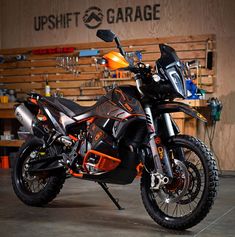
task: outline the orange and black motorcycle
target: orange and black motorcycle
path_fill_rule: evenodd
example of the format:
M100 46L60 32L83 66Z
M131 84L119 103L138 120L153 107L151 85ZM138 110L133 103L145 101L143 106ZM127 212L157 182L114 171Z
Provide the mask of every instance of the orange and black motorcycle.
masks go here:
M94 106L84 107L64 98L52 97L44 97L35 93L31 93L28 100L16 107L15 114L17 118L31 134L31 138L22 145L12 173L12 181L14 190L19 199L28 205L35 206L44 205L53 200L60 191L66 178L73 177L98 182L106 192L117 207L122 208L109 191L106 184L110 183L123 185L132 183L137 175L141 176L140 184L142 200L147 211L154 221L167 228L181 230L189 228L197 224L207 215L213 204L217 193L218 175L216 164L211 152L201 141L196 138L185 135L179 135L180 131L169 113L180 111L205 122L205 118L196 111L185 104L173 101L176 98L186 98L185 79L186 66L179 60L174 49L164 44L160 44L161 57L156 62L156 67L152 68L141 61L141 52L136 52L131 54L124 51L117 36L111 30L97 30L97 36L107 42L115 41L120 52L110 52L96 61L112 70L118 69L127 70L133 73L136 86L122 86L109 88L106 95L102 96ZM137 55L138 60L133 60L133 54Z

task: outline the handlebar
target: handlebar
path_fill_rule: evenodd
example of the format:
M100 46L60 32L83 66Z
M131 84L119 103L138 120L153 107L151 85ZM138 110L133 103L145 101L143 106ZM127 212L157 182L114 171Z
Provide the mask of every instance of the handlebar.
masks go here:
M188 61L187 63L189 66L194 64L198 61L196 60L191 60L193 61Z
M35 99L41 99L42 97L43 96L35 92L30 92L26 94L28 95L28 96Z
M120 52L125 58L126 54L120 43L120 41L118 37L116 35L114 39L118 49L119 49Z
M186 67L190 68L194 67L198 67L199 63L199 61L197 60L193 60L189 61L185 63Z
M105 58L95 58L95 63L99 64L100 65L106 65L107 61Z

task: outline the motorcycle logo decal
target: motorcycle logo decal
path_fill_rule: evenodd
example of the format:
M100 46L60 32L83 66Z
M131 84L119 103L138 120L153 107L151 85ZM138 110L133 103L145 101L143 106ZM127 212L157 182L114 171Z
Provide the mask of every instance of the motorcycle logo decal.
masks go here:
M160 158L161 159L163 159L164 155L164 151L162 147L160 146L158 147L157 147Z
M155 140L156 144L160 144L161 142L161 138L160 137L156 137Z
M84 24L90 29L94 29L98 27L102 24L103 16L103 14L100 8L94 6L89 8L85 11L85 13L83 17Z
M97 141L105 134L101 131L97 132L97 134L95 136L95 141Z
M201 119L207 121L207 120L203 115L198 112L197 111L197 116Z
M133 110L129 104L127 103L125 103L124 106L129 112L132 112Z

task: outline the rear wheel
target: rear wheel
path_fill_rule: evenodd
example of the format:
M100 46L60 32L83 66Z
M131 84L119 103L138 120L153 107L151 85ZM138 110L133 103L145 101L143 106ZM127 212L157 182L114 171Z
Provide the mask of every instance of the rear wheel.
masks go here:
M164 186L157 191L151 189L151 178L149 173L145 170L143 173L141 180L141 194L144 205L147 211L154 221L160 225L167 228L179 230L183 230L191 227L197 224L207 215L213 204L216 196L218 183L218 173L215 161L212 154L204 144L196 138L188 136L179 135L173 138L171 142L167 146L170 158L174 159L173 166L173 170L174 178L171 183ZM184 153L185 161L182 161L179 154L179 150Z
M46 204L54 199L60 191L65 181L66 175L64 168L57 171L57 172L50 175L46 173L42 173L37 175L33 175L28 172L29 166L29 162L38 159L47 155L56 155L56 150L52 148L42 152L41 149L43 144L42 140L34 138L33 139L23 144L23 145L20 149L18 157L12 171L12 183L14 191L18 197L21 201L28 205L35 206L41 206Z

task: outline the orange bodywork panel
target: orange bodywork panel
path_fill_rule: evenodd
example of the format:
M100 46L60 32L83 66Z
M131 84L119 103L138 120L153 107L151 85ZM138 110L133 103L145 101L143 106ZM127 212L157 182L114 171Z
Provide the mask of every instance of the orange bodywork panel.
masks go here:
M107 65L106 66L111 70L115 70L128 67L129 65L129 64L126 60L120 53L113 51L112 51L108 53L103 56L103 58L105 58L107 62Z
M78 138L70 134L69 135L69 136L72 140L77 141L78 141Z
M98 158L98 162L94 165L94 168L101 171L110 171L114 169L120 164L121 160L120 160L117 158L110 156L109 156L105 154L94 150L89 150L91 151L88 151L84 159L84 160L83 164L85 168L88 161L89 156L96 156Z
M137 172L137 177L141 177L142 175L143 170L144 166L142 163L139 163L136 168Z
M81 173L77 173L73 171L70 169L69 172L72 176L79 178L82 178L83 176L83 174Z
M32 98L28 99L33 103L37 105L38 103L36 99Z

